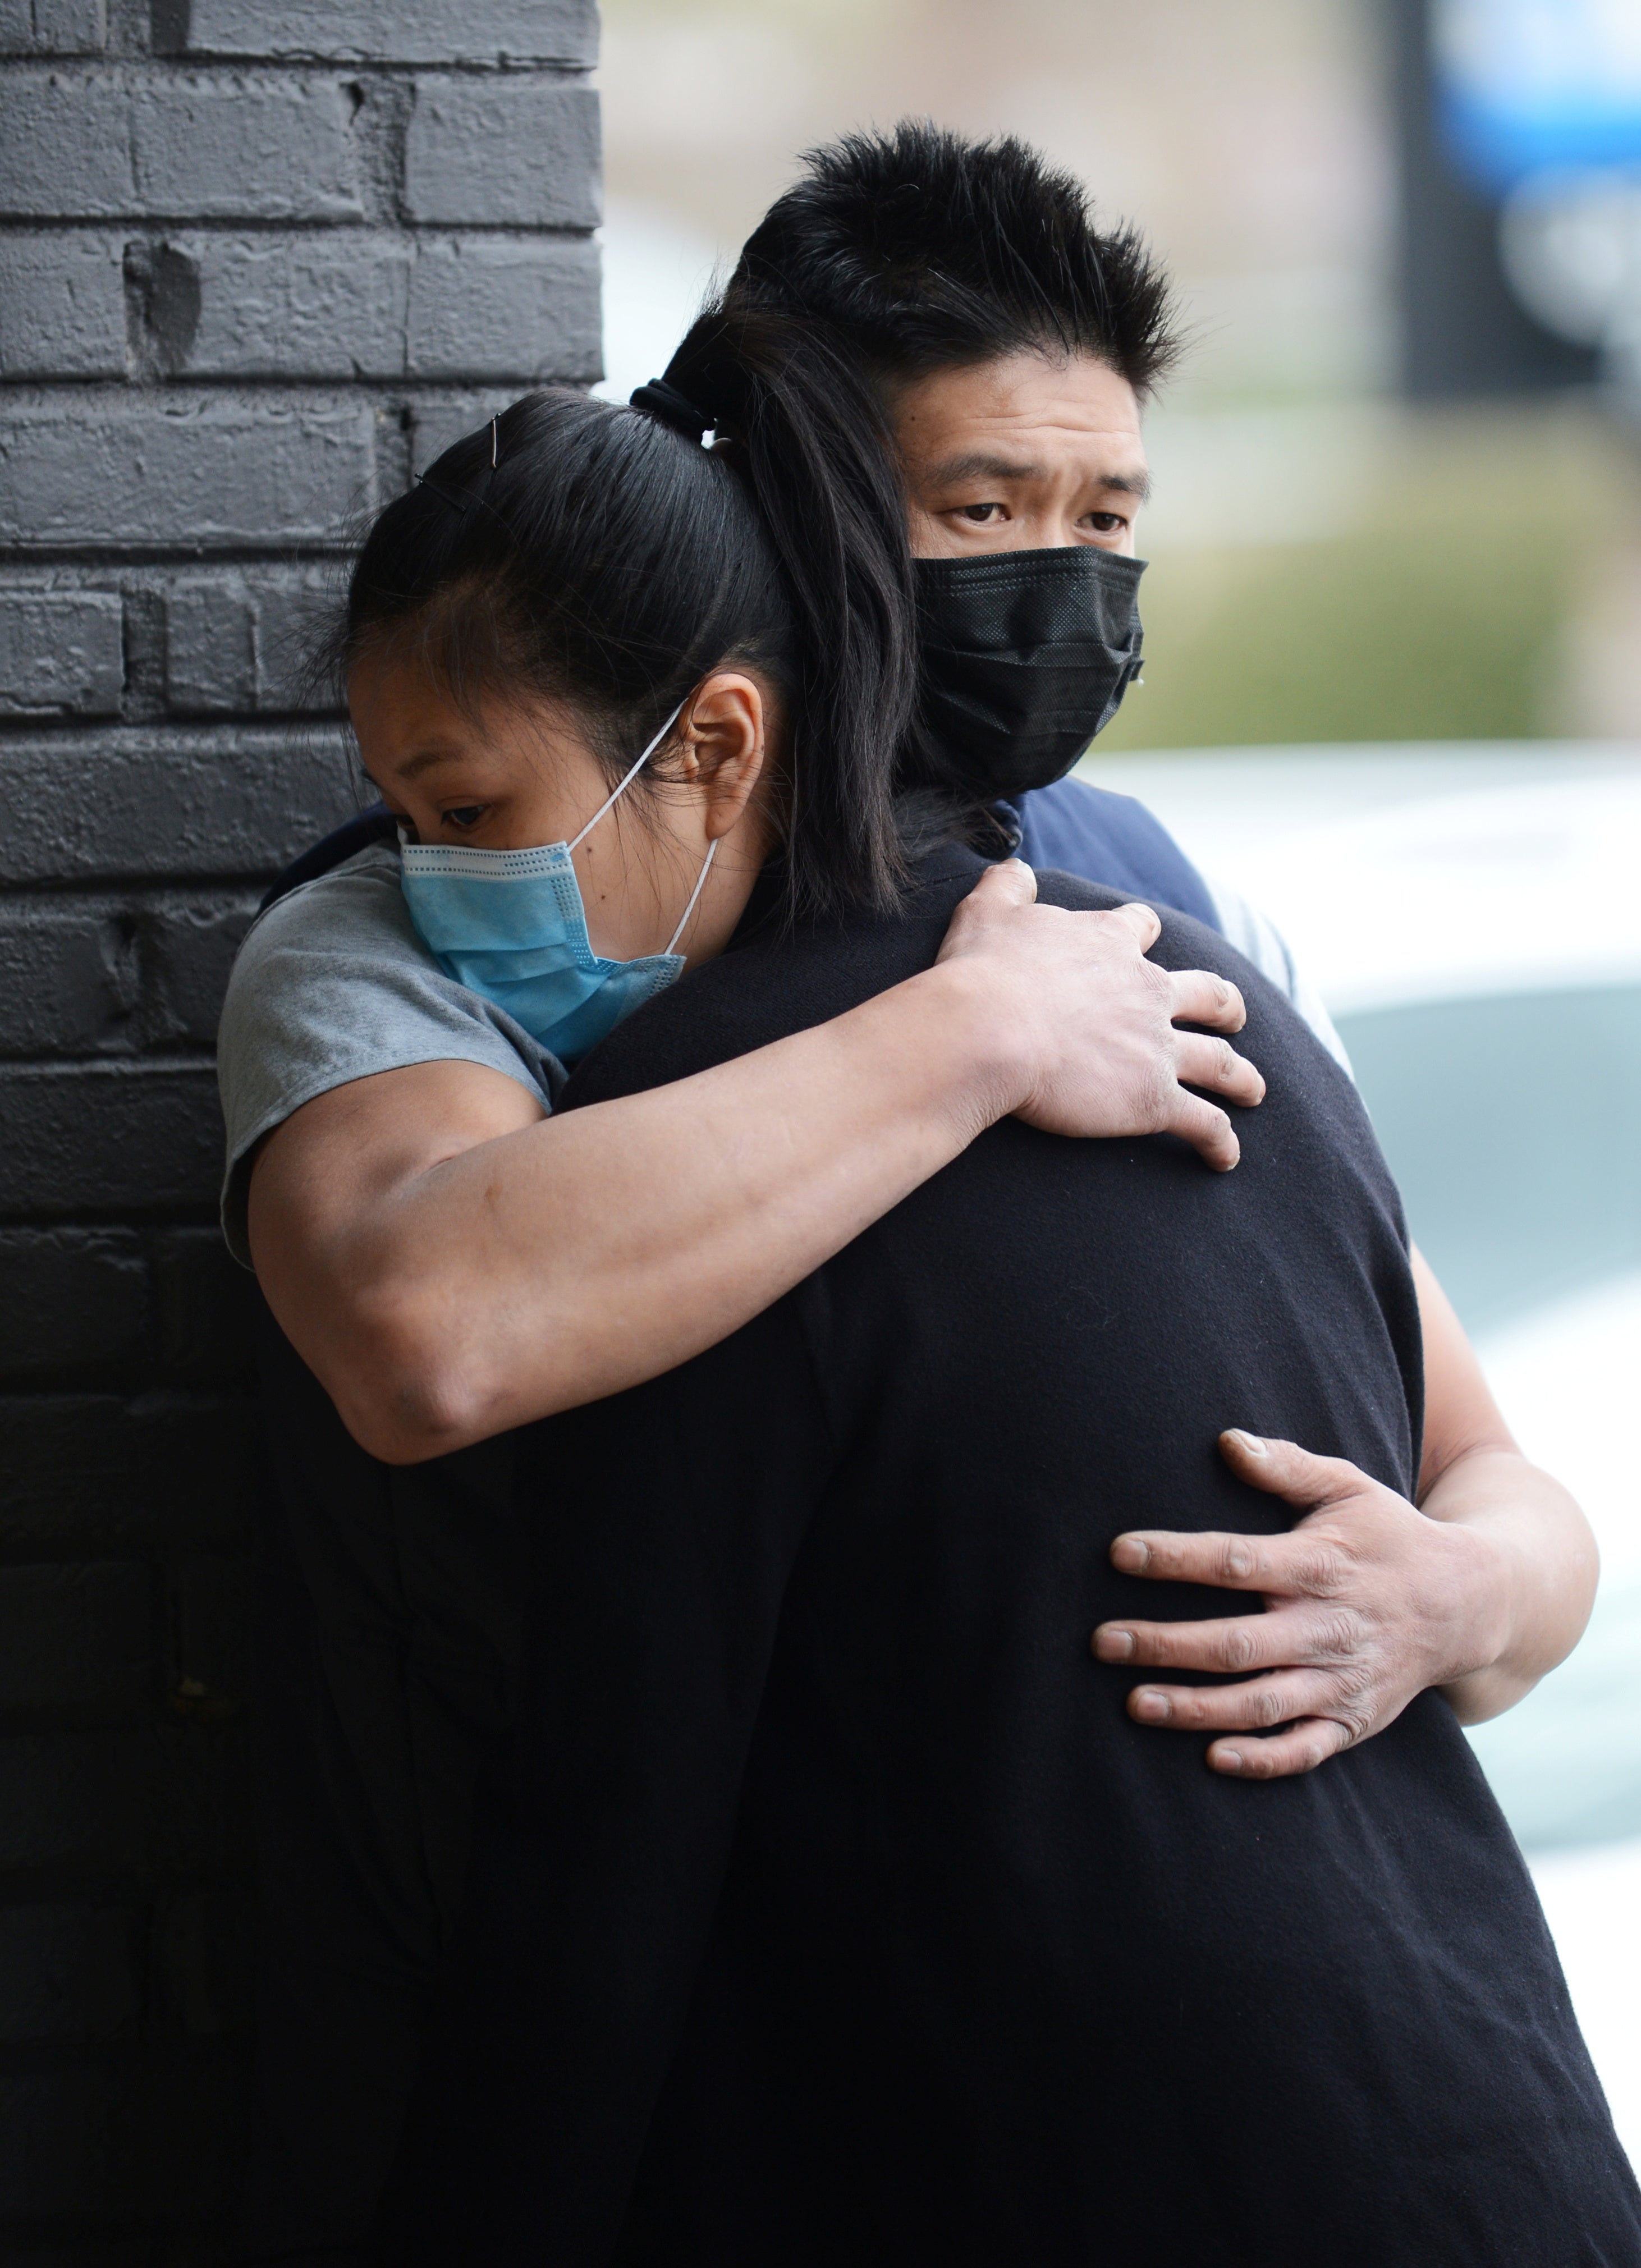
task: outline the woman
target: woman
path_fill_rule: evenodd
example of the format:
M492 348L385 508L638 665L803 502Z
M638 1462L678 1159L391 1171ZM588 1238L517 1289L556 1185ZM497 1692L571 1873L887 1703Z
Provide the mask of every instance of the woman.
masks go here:
M1641 2263L1641 2214L1521 1863L1454 1719L1496 1705L1522 1673L1520 1631L1331 1767L1247 1792L1144 1733L1088 1649L1137 1603L1123 1539L1160 1524L1284 1538L1283 1434L1327 1451L1328 1488L1427 1536L1426 1580L1450 1594L1474 1539L1441 1514L1498 1417L1451 1339L1426 1350L1396 1197L1350 1085L1274 991L1200 928L1170 916L1158 951L1176 966L1206 952L1244 983L1274 1082L1237 1175L1211 1180L1167 1142L1068 1143L1027 1125L992 1130L783 1300L667 1374L519 1432L517 1501L534 1566L518 1756L493 1796L379 2257L397 2262L1078 2261L1140 2246L1167 2264ZM436 468L431 495L388 508L356 576L346 658L362 755L404 830L402 895L425 946L535 1037L584 1059L562 1099L598 1114L916 982L980 869L973 799L926 798L876 864L865 777L842 793L795 664L803 618L732 464L627 410L550 396L522 404ZM635 656L650 686L635 711L614 698ZM676 615L666 563L688 560ZM698 968L672 983L684 935Z
M1156 923L1143 909L1075 917L1032 905L1030 876L1000 868L960 909L941 963L857 1011L659 1094L562 1121L550 1109L574 1035L520 1021L460 949L438 961L413 925L396 847L378 843L278 902L247 939L225 1005L220 1059L230 1153L224 1219L232 1248L254 1263L270 1308L261 1345L272 1484L261 1594L258 1722L266 1961L245 2249L267 2260L358 2244L384 2171L414 2060L428 1977L460 1896L474 1780L506 1739L517 1638L510 1428L661 1370L734 1329L1011 1109L1083 1135L1169 1127L1228 1167L1236 1145L1225 1115L1179 1080L1253 1104L1259 1077L1220 1041L1174 1029L1172 1018L1234 1030L1241 1002L1219 978L1165 977L1140 957ZM577 529L598 539L574 619L558 609L550 670L600 668L607 794L693 681L679 654L738 653L788 696L817 744L851 752L858 820L847 856L794 861L791 888L819 905L885 888L895 852L879 698L895 657L833 673L836 612L793 611L735 476L644 416L596 412L577 444L626 480L625 512L581 481ZM526 403L465 446L386 518L357 587L405 587L398 538L480 579L512 559L534 512L560 506L551 467L516 444L549 409ZM474 691L510 652L493 616L462 622L437 688L351 671L349 688L365 747L417 732L413 779L382 784L430 793ZM642 939L605 883L667 807L646 770L574 854L604 960L672 939L712 836ZM496 841L496 815L444 802L417 806L423 843ZM740 852L714 859L681 944L719 935ZM656 542L654 505L669 498L687 514L682 549ZM588 991L611 1006L623 979L600 965ZM695 570L723 562L703 596Z

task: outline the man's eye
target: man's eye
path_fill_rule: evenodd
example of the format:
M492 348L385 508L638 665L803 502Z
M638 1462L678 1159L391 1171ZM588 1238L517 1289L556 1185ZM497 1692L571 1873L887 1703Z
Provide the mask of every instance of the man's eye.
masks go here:
M461 831L469 831L482 821L486 807L481 805L456 806L442 814L445 822Z
M1088 523L1096 532L1106 533L1118 531L1126 524L1122 515L1107 512L1095 512L1088 515Z
M1000 515L1003 510L1001 504L995 503L972 504L960 508L962 516L972 524L982 525L990 523L995 515Z

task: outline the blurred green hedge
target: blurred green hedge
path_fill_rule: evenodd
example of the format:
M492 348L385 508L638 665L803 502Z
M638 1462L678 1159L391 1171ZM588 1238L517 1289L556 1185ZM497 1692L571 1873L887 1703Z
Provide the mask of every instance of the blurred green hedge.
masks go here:
M1492 739L1641 730L1641 617L1637 556L1641 550L1641 464L1633 439L1588 407L1548 404L1496 411L1424 415L1374 410L1356 432L1342 420L1337 446L1357 451L1337 529L1303 541L1187 542L1166 539L1163 518L1141 597L1146 626L1147 677L1100 743L1101 750L1299 741ZM1193 454L1201 471L1204 424L1196 421ZM1292 479L1306 479L1305 451L1296 446ZM1601 667L1590 663L1593 639L1601 644Z

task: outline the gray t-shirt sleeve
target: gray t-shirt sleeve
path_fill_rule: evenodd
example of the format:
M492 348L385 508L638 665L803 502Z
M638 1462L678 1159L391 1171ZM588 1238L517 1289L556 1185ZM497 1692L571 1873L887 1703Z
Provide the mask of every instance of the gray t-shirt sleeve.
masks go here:
M228 987L218 1037L218 1079L228 1138L221 1221L230 1251L246 1267L252 1265L246 1230L246 1198L252 1153L260 1140L303 1104L338 1086L386 1070L443 1059L481 1063L513 1078L550 1108L566 1077L559 1062L501 1009L447 977L413 930L401 886L398 851L379 843L278 901L252 927L240 948Z

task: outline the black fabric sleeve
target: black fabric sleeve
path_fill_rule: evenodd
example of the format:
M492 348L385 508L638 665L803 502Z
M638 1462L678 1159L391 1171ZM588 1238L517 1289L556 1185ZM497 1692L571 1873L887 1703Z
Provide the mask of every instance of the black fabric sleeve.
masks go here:
M624 2218L651 2113L682 2030L728 1863L741 1786L789 1580L835 1458L802 1322L800 1292L670 1376L529 1430L519 1446L520 1509L531 1535L524 1680L513 1773L481 1826L439 2020L410 2121L382 2241L382 2258L398 2263L588 2264L607 2260Z

